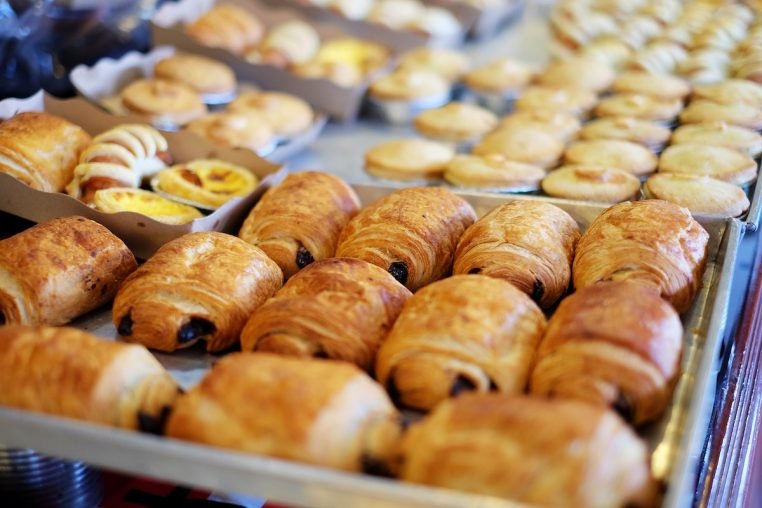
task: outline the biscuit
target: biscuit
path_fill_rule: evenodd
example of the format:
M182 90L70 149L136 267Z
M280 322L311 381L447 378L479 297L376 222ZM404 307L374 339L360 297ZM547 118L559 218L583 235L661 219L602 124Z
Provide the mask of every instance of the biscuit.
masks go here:
M656 170L658 160L655 154L641 145L627 141L603 139L585 141L578 141L568 146L564 155L564 164L579 164L601 166L620 169L636 176L648 175Z
M736 185L706 176L664 173L658 173L648 178L644 185L644 195L650 199L663 199L687 208L693 213L716 215L724 217L739 217L747 211L750 205L749 199L744 191Z
M610 167L590 165L566 165L550 172L542 182L542 190L550 196L569 199L608 203L615 203L636 198L640 190L640 180L635 176L625 171Z
M497 116L490 111L474 105L457 102L452 102L442 107L426 111L420 114L414 121L415 128L425 136L441 140L459 142L472 140L481 137L494 129L498 122Z
M738 185L745 185L754 181L757 175L757 163L749 156L738 152L732 149L719 146L692 144L681 144L668 147L662 154L657 169L661 173L675 173L702 176L707 176Z
M455 155L454 150L449 146L431 141L416 139L400 139L377 146L368 151L365 156L365 168L368 173L381 178L399 180L438 179L444 173L445 167Z

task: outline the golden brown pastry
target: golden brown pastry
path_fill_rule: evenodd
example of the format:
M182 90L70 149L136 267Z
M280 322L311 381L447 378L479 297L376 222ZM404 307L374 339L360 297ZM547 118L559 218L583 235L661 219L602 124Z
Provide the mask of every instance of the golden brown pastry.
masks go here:
M570 199L609 203L614 203L637 198L641 184L637 177L623 170L612 167L582 164L584 165L568 165L560 167L550 172L542 182L542 190L550 196Z
M650 478L648 449L631 428L611 411L578 401L549 401L536 398L498 394L466 394L455 399L444 402L422 421L409 429L400 446L401 464L398 476L405 481L507 498L524 505L541 506L604 508L631 506L650 506L653 485Z
M250 61L267 63L282 68L306 63L316 56L320 47L320 36L312 26L302 20L290 20L279 24L272 28L259 46L245 55Z
M161 433L167 416L180 393L178 386L157 360L142 346L104 340L77 329L13 325L0 327L0 382L5 388L0 395L0 405L86 421L125 429Z
M563 300L551 319L539 349L537 362L531 375L530 394L555 398L571 398L613 408L627 421L639 425L652 421L662 414L669 402L679 371L683 330L679 315L659 294L655 288L627 281L598 283L580 290Z
M549 308L568 290L571 277L571 268L575 245L580 235L578 225L570 215L556 206L538 201L514 201L497 207L468 228L461 238L456 250L453 274L481 274L507 280L528 295L543 308Z
M420 290L408 301L389 335L379 351L376 366L377 380L388 389L395 401L405 406L426 410L433 408L441 401L465 391L524 393L537 347L545 330L546 320L539 308L524 294L506 281L480 275L456 275L431 284Z
M154 67L154 75L158 78L184 83L203 95L223 95L228 96L236 92L236 78L233 70L225 64L216 60L198 55L181 53L173 55L156 63Z
M564 151L564 144L559 139L542 128L532 127L514 127L512 128L503 128L484 137L472 150L473 155L491 155L495 154L503 156L507 160L535 165L546 169L556 165Z
M123 281L137 266L134 256L123 242L102 225L82 217L73 216L51 220L37 225L0 242L0 325L14 323L32 325L40 324L61 325L110 301Z
M717 121L739 126L759 131L762 130L762 112L759 108L740 103L726 104L721 104L702 99L698 99L691 102L680 115L680 121L685 124L711 122Z
M301 269L313 262L334 256L341 231L351 218L357 214L360 208L359 200L354 191L341 179L328 173L309 171L289 174L280 185L269 190L249 214L239 233L239 237L247 242L260 248L279 265L286 281Z
M660 152L670 140L671 130L655 122L626 117L609 117L597 119L586 124L579 132L579 138L583 140L604 139L615 139L633 142L644 146L654 152Z
M404 54L401 58L399 64L399 68L416 69L424 69L437 73L449 81L454 82L459 80L469 70L470 64L468 57L463 53L451 50L439 48L419 47Z
M90 137L82 128L56 116L45 113L29 112L18 114L0 124L0 172L8 174L35 189L48 192L61 192L71 179L80 154L90 141Z
M216 446L352 471L371 470L387 461L399 434L399 415L381 386L355 366L347 363L312 359L297 359L261 353L240 353L228 356L216 363L201 383L180 398L170 416L167 426L167 436Z
M532 70L525 65L513 59L504 58L496 60L485 66L476 69L465 75L464 80L465 84L471 89L480 93L503 94L514 94L528 84L531 80L533 76Z
M98 190L93 194L92 205L96 210L107 213L134 212L150 217L159 222L172 225L185 224L204 216L199 210L193 207L164 197L154 192L141 189L127 188L108 188Z
M133 82L123 89L120 94L123 106L130 112L143 116L152 123L170 123L174 125L183 125L206 114L207 109L200 96L194 89L183 83L161 79L140 79Z
M651 121L666 123L672 122L683 109L682 99L660 99L650 95L627 93L622 93L603 98L595 108L595 115L599 117L628 117Z
M258 153L271 149L277 141L275 134L266 117L256 112L222 112L212 113L187 124L186 129L221 146L245 148Z
M450 97L451 84L441 75L429 70L405 68L397 70L383 77L372 84L369 91L370 96L374 99L384 101L409 101L442 99L446 99Z
M216 159L198 159L183 164L179 164L160 172L156 178L155 189L173 198L183 200L189 203L209 209L217 209L233 198L246 196L252 193L258 184L258 178L247 168Z
M643 72L629 72L619 75L613 83L611 89L613 92L620 93L641 94L657 98L663 100L684 99L691 91L690 85L681 79L674 76L666 75L656 75Z
M195 21L186 27L185 31L190 37L207 46L226 49L236 54L240 54L260 41L264 33L264 28L260 21L246 10L231 4L221 4L215 6Z
M641 145L627 141L612 139L597 139L586 141L577 141L568 146L564 154L564 163L571 164L593 165L619 169L640 177L652 173L656 170L658 159L656 155Z
M755 158L762 153L762 135L753 130L728 124L723 122L708 122L704 123L689 124L681 126L672 134L671 144L692 144L717 145L736 150L751 157Z
M598 101L596 94L588 90L569 88L557 88L541 86L533 86L526 89L516 101L515 105L516 111L534 111L538 110L567 113L582 118L586 117Z
M566 87L587 90L597 93L609 88L616 76L614 69L610 66L590 58L580 57L575 57L552 63L538 77L538 83L545 86L554 87Z
M426 111L417 116L414 121L415 128L422 134L428 137L445 141L459 142L472 141L481 137L491 131L497 126L498 120L496 115L490 111L472 104L457 102L451 102L443 107Z
M541 167L507 160L504 156L497 154L484 155L486 156L462 155L457 155L450 161L446 167L444 175L445 180L454 185L476 189L524 192L537 189L541 180L545 177L545 172Z
M315 113L309 104L300 98L286 93L272 92L249 91L241 94L229 105L230 112L247 113L254 112L264 117L267 123L276 135L288 137L297 135L307 130L313 124Z
M113 306L113 322L120 336L151 348L169 352L190 346L200 340L206 340L206 349L211 352L223 351L235 343L247 319L255 309L276 292L282 286L282 274L277 265L260 250L233 236L214 232L200 232L186 235L167 243L125 281L116 296Z
M336 257L352 257L368 261L387 270L401 283L413 291L443 277L450 271L457 242L461 235L476 219L475 212L467 202L447 189L438 187L414 187L398 190L371 204L347 224L341 234L336 252Z
M386 142L371 149L365 154L365 170L370 174L380 178L405 181L423 179L437 179L441 177L446 166L455 155L455 150L449 145L433 141L418 139L399 139Z
M651 176L644 184L643 191L646 198L651 199L662 199L687 208L693 213L730 217L739 217L747 211L750 205L746 192L737 185L705 176L674 173L658 173Z
M747 155L726 147L702 144L678 144L669 147L662 153L658 169L660 173L685 174L700 176L707 176L739 185L746 185L753 181L757 176L758 167L756 161Z
M563 142L567 142L580 130L581 124L578 118L569 114L539 109L535 110L517 111L503 117L497 129L499 130L510 129L538 128L544 130L558 139Z
M662 296L681 313L688 310L700 285L706 262L709 235L697 221L693 219L688 210L677 205L662 200L648 200L622 203L609 208L595 219L579 240L573 265L573 281L576 288L581 289L602 281L630 280L657 288Z
M730 79L718 83L701 85L695 86L692 95L693 99L703 99L722 104L744 104L758 108L762 107L762 85L749 80L739 79Z
M291 278L286 285L251 316L241 335L241 349L282 354L292 356L326 358L354 363L365 370L372 369L377 349L385 338L411 293L383 269L359 259L345 258L333 258L315 262Z

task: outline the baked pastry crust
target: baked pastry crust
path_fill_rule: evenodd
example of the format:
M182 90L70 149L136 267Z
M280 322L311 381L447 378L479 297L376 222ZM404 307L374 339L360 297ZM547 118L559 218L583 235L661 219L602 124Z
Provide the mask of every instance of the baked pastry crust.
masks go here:
M627 117L660 122L672 122L683 109L682 99L674 99L666 100L643 94L623 93L614 95L601 99L595 109L595 115L599 117Z
M249 112L243 111L239 112L224 112L212 113L187 124L186 129L221 146L245 148L255 152L271 147L276 141L276 136L266 116L253 111Z
M546 169L557 164L564 150L564 144L546 130L539 128L526 127L509 129L505 128L492 133L483 138L481 142L474 147L472 151L473 155L490 155L495 154L500 155L512 161L536 165Z
M290 356L328 358L353 363L367 371L372 369L377 350L388 333L411 293L382 268L358 259L346 258L333 258L315 262L290 279L282 289L251 316L241 334L242 350L276 353Z
M399 435L399 415L382 388L354 365L342 362L290 358L262 353L238 353L227 356L215 364L207 376L177 402L167 424L167 436L227 448L352 471L362 471L364 464L384 463L390 454Z
M546 326L545 317L538 307L524 294L506 281L480 275L456 275L431 284L420 290L408 301L388 337L379 350L376 368L377 379L392 393L397 402L409 407L428 410L449 397L470 390L486 393L491 390L514 394L524 393L536 350Z
M122 103L126 109L133 113L144 116L152 122L163 122L168 121L177 125L183 125L206 114L207 108L196 91L186 84L162 79L139 79L126 86L120 93Z
M608 203L615 203L632 199L637 199L640 189L641 182L637 177L623 170L604 166L586 165L567 165L556 169L548 174L542 182L542 189L548 195L561 198Z
M718 121L747 128L758 131L762 130L762 111L755 107L750 107L749 105L737 103L731 104L720 104L707 100L699 99L691 102L683 111L680 116L680 120L683 124L700 123Z
M399 67L405 69L423 69L437 73L449 81L454 82L463 77L468 71L470 64L468 57L464 54L456 51L438 48L419 47L404 54L400 60Z
M77 329L12 325L0 327L0 380L6 388L0 395L0 405L81 420L126 429L161 433L164 421L180 393L179 387L156 359L142 346L104 340Z
M287 93L273 92L248 91L239 95L229 106L229 111L245 113L255 112L263 116L276 135L287 136L294 136L307 130L313 124L315 113L310 105L302 99Z
M496 60L485 66L476 69L468 73L464 77L464 81L467 86L472 89L480 92L491 93L502 93L513 92L518 90L529 84L535 74L529 67L515 60L506 58Z
M417 139L400 139L384 143L373 148L365 154L365 168L368 173L380 178L399 180L439 179L443 174L446 166L455 155L454 149L445 144L427 140Z
M646 446L627 424L610 411L582 402L565 400L549 401L535 398L497 394L466 394L455 399L444 402L406 433L400 446L402 462L398 476L405 481L507 498L526 505L607 508L615 506L648 506L653 486L648 467L649 456Z
M597 140L580 141L570 144L565 151L564 158L565 164L577 164L601 166L620 169L636 176L644 176L654 172L657 166L658 160L656 155L641 145L627 141L606 139L595 139Z
M415 128L425 136L446 141L460 142L473 140L482 136L493 130L498 125L498 117L490 111L475 105L457 102L451 102L440 108L425 111L416 117L414 121Z
M543 308L550 308L568 290L571 277L571 267L576 243L580 236L579 227L570 215L554 205L537 201L514 201L499 206L480 219L463 234L456 250L453 274L471 274L476 273L506 280L528 295Z
M694 86L692 97L695 99L702 99L711 101L716 103L732 105L737 104L744 104L758 108L762 108L762 86L758 83L743 79L729 79L721 82Z
M671 130L654 122L627 117L609 117L594 120L588 123L580 129L578 137L582 140L605 139L615 139L633 142L644 146L650 150L656 152L661 151L670 140Z
M217 159L198 159L183 164L179 164L162 171L158 175L156 189L170 196L211 209L220 207L233 198L246 196L254 191L258 183L258 178L247 168Z
M573 266L573 276L574 286L579 289L604 281L629 280L657 288L662 296L681 313L688 310L700 285L706 263L709 235L685 208L662 200L641 201L620 203L608 209L595 219L579 240Z
M369 205L347 224L341 234L336 252L336 257L351 257L365 260L388 271L400 282L413 291L443 277L450 271L457 242L461 235L476 219L475 212L467 202L447 189L439 187L413 187L398 190Z
M106 213L133 212L142 214L162 223L173 225L185 224L204 216L199 210L191 206L168 199L154 192L140 189L114 187L98 190L93 194L92 205L96 209Z
M406 69L399 69L379 79L372 84L369 91L371 97L380 100L388 100L411 101L418 99L449 97L451 84L441 75L429 70L408 68Z
M583 288L563 300L551 319L539 349L537 362L531 377L530 394L555 398L571 398L614 409L626 420L637 426L655 420L662 414L669 403L679 370L682 345L683 328L678 313L659 294L655 288L626 281L615 282L603 282Z
M328 173L309 171L289 174L281 184L269 190L247 216L239 233L240 238L261 249L278 264L286 280L310 263L334 256L341 231L360 208L360 202L352 188L339 178Z
M722 146L733 149L754 158L758 157L762 152L762 135L753 130L720 122L701 123L684 125L675 130L671 140L671 144L697 144Z
M738 185L744 185L754 181L757 175L757 163L749 156L726 147L700 144L677 144L669 147L663 152L659 161L659 173L677 173L711 177Z
M568 88L557 88L541 86L532 86L527 88L515 102L516 111L539 110L546 110L565 113L580 117L586 117L598 101L596 94L587 90Z
M620 94L638 94L650 96L662 100L672 100L676 99L683 100L691 93L691 86L683 80L677 77L668 75L656 75L644 72L631 72L620 74L612 84L611 90Z
M726 217L739 217L747 211L750 205L749 199L744 191L736 185L709 177L674 173L658 173L648 178L644 185L644 193L648 199L662 199L687 208L693 213L715 215Z
M282 274L278 266L259 249L233 236L214 232L199 232L183 236L164 245L126 280L117 293L113 306L113 322L120 336L129 341L139 343L151 348L169 352L189 346L200 340L205 340L208 352L224 351L237 342L240 332L250 314L282 286Z
M614 69L609 65L590 58L577 56L569 59L565 59L551 64L539 75L537 80L539 84L551 87L567 87L587 90L597 93L601 92L609 88L616 77Z
M109 302L114 296L119 286L137 266L134 256L124 243L103 226L84 217L73 216L48 220L0 242L0 325L13 323L31 325L62 325L85 313Z
M207 46L223 48L237 54L241 54L251 47L259 43L264 34L264 28L260 21L246 10L231 4L221 4L215 6L184 29L190 37Z
M259 46L248 53L246 57L251 61L262 62L282 68L286 68L307 63L317 55L321 45L320 36L316 30L309 24L300 20L288 20L273 27Z
M8 174L35 189L48 192L61 192L71 179L80 154L90 141L90 136L81 128L61 118L45 113L27 112L18 114L0 124L0 172Z
M184 83L200 94L231 94L235 92L236 86L236 78L232 69L227 65L219 61L198 55L179 53L157 62L154 68L154 74L157 78Z
M444 177L450 184L466 187L484 189L501 189L528 190L537 189L541 180L545 177L545 171L537 166L507 160L504 156L495 154L485 156L457 155L449 162L445 170Z
M547 110L527 110L523 111L516 111L502 118L496 130L509 129L539 128L546 131L557 138L561 141L566 142L573 138L576 133L580 130L581 126L579 119L572 115L566 113Z

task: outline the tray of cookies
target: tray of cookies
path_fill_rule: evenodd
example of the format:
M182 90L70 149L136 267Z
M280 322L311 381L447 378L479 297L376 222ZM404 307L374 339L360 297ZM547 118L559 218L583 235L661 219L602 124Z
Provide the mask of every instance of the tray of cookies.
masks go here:
M115 469L307 506L499 506L567 504L575 506L678 506L691 497L712 406L735 260L743 229L737 219L694 219L685 208L660 200L622 203L611 207L537 197L456 192L437 187L388 188L347 184L334 175L314 171L291 174L257 202L238 231L192 233L169 242L138 268L118 240L103 229L98 236L121 261L101 301L78 289L80 280L93 280L94 261L73 272L64 265L88 253L89 245L55 245L67 257L55 263L49 255L50 237L77 238L66 231L100 227L82 218L56 218L0 243L0 315L8 326L0 327L0 428L5 443ZM55 298L35 274L42 269L61 284L67 298ZM113 298L113 305L76 319L71 328L34 328L65 323ZM31 269L16 261L25 249L41 259ZM28 295L6 290L20 285L32 288ZM60 368L22 369L28 362ZM86 354L66 354L73 347Z
M154 14L151 25L154 44L174 46L180 51L205 56L229 65L241 81L256 83L266 89L275 89L301 97L320 111L338 119L347 120L356 117L369 82L381 71L389 66L398 53L417 46L419 42L379 37L373 32L343 28L320 20L308 19L305 13L288 7L267 5L243 0L183 0L175 3L167 3Z
M162 133L134 116L119 117L106 113L82 98L60 100L40 92L31 98L22 100L10 99L0 102L2 153L0 164L0 210L37 222L68 215L84 216L103 224L125 242L141 258L148 257L166 242L193 231L225 230L235 226L260 195L283 175L280 166L260 158L251 151L217 146L188 132ZM149 185L152 180L156 182L152 190Z
M73 85L81 95L116 115L138 115L162 130L187 130L222 146L248 149L275 162L282 162L303 150L317 139L327 121L327 117L317 112L303 99L283 92L258 90L254 84L238 83L232 69L223 63L201 56L176 52L173 47L159 46L146 53L131 52L118 59L103 58L92 66L81 65L72 70L71 79ZM163 100L162 96L175 97L180 104L174 104L169 100ZM185 91L189 85L194 93L174 93Z

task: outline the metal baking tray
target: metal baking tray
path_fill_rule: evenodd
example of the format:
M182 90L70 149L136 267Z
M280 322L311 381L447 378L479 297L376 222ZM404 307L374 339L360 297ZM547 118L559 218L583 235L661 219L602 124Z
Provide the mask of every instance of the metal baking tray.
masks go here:
M443 489L412 485L392 480L330 470L286 461L226 450L18 410L0 409L0 440L6 446L32 448L42 453L86 462L109 469L222 491L252 495L295 505L318 507L352 506L375 507L425 506L460 507L467 506L500 507L518 506L509 501ZM720 349L726 339L726 317L737 253L744 229L740 220L699 219L710 234L707 268L697 297L691 309L683 317L685 329L682 370L672 402L662 420L640 432L652 449L652 468L655 476L668 487L663 507L683 506L693 496L695 477L701 463L701 453L715 396L716 375L721 363ZM463 192L459 194L469 201L480 216L504 202L537 199L555 204L569 212L584 230L603 210L603 206L531 196L495 195ZM157 357L183 387L189 387L198 382L217 357L195 349L170 354L156 353ZM114 340L116 333L111 321L110 309L100 309L73 324L108 340ZM356 185L362 203L367 204L393 191L393 187Z

